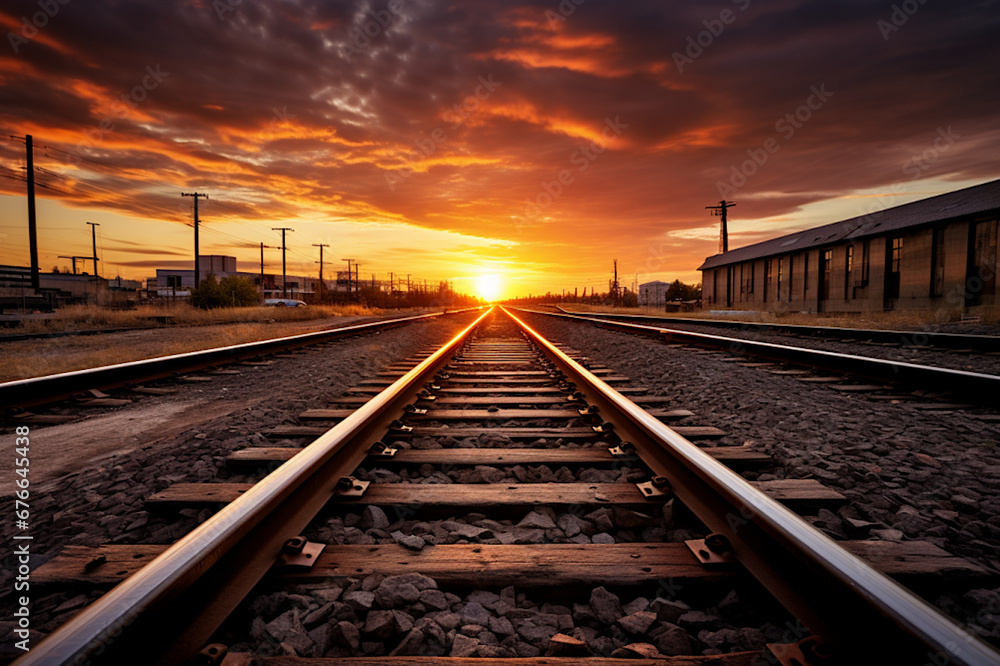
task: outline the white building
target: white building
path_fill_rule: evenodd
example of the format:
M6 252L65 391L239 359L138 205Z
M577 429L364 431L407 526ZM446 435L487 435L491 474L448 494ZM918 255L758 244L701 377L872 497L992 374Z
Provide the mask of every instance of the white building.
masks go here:
M659 281L653 281L639 285L639 293L638 297L640 306L649 306L660 307L665 306L667 290L669 289L671 283Z

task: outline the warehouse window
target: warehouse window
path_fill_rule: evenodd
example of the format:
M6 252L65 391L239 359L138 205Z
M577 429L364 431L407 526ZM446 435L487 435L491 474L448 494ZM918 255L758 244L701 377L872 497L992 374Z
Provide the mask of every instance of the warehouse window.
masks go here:
M869 280L870 260L870 240L865 240L862 245L862 260L860 281L861 281L860 286L866 286Z
M793 290L794 284L793 279L794 259L794 255L789 257L788 264L788 301L791 302L793 297Z
M846 250L845 279L844 288L844 297L846 301L853 298L852 284L853 262L853 245L847 245Z
M782 286L783 276L783 259L779 257L777 261L777 287L776 300L780 301L781 297Z
M764 261L764 270L763 301L767 303L770 288L772 265L772 260L769 259Z
M808 290L809 266L809 254L807 251L804 255L803 283L803 297L805 298L806 293Z
M832 250L828 249L822 251L821 255L820 280L820 298L823 300L830 300L830 289L832 265Z
M944 228L937 228L933 230L931 270L930 296L942 296L944 292L945 232Z

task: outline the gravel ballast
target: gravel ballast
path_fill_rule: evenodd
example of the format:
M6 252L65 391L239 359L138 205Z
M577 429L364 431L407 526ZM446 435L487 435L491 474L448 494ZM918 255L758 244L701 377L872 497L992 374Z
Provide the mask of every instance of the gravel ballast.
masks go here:
M224 460L231 451L249 446L280 446L261 434L270 427L293 422L304 409L325 407L333 398L392 363L403 360L420 351L440 346L472 321L478 313L472 312L444 316L376 333L347 338L268 357L270 366L238 366L239 375L215 375L210 383L168 384L181 390L175 395L137 397L132 404L109 412L125 414L151 404L194 401L212 415L175 435L156 439L127 453L95 461L79 460L76 470L47 483L33 483L31 490L31 569L35 569L69 545L95 546L111 543L171 544L213 513L210 509L184 509L180 515L149 513L143 504L146 498L177 482L254 481L263 474L243 475L228 469ZM32 593L32 629L45 633L59 625L99 593L95 591L81 594L65 591L50 593L39 588ZM0 572L0 602L10 618L15 606L12 578L16 569L9 558ZM44 457L46 449L46 428L31 428L32 457ZM0 635L9 649L14 622L0 622ZM0 530L2 538L10 542L14 524L8 520ZM225 405L226 413L218 416L210 407L217 404ZM107 438L120 438L120 432L108 431Z
M997 554L1000 550L1000 424L983 421L964 411L926 411L903 402L890 404L773 374L762 368L748 368L688 349L668 347L655 339L602 329L587 323L524 313L524 320L544 336L564 343L632 378L632 384L674 399L670 407L693 410L699 425L716 426L730 433L718 445L750 444L774 457L775 467L756 476L758 480L781 478L816 478L847 496L850 504L836 512L822 511L816 525L834 537L929 541L994 573L1000 571ZM995 642L1000 642L1000 588L941 596L931 600L963 625Z

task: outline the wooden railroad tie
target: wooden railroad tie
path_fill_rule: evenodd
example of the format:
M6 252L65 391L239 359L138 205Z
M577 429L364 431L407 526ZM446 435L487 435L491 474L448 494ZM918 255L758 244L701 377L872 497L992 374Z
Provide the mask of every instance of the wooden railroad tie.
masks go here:
M371 484L361 497L333 497L330 502L346 505L454 507L481 507L559 505L648 507L655 504L655 500L648 500L635 485L624 483L528 483L524 484ZM145 501L148 506L187 506L225 504L233 501L253 487L253 483L227 483L177 483L151 496ZM813 479L782 479L751 482L754 487L778 501L794 507L818 507L835 508L847 502L845 496Z
M455 448L457 449L401 450L391 457L380 457L372 460L375 464L420 465L424 464L458 466L497 465L550 465L611 464L627 462L613 456L605 448L583 449L495 449ZM303 449L287 447L255 447L235 451L226 458L229 464L263 464L288 461ZM747 468L769 464L772 457L745 447L716 447L703 449L708 454L731 467Z
M521 586L614 585L642 584L671 578L678 582L715 580L735 576L739 567L703 567L684 543L618 543L614 544L552 544L530 545L465 544L438 545L414 552L396 544L372 545L328 545L311 569L276 568L271 572L280 581L295 584L323 581L336 576L395 575L418 572L445 584L498 587L514 584ZM170 546L113 544L95 547L70 546L32 572L32 582L41 585L114 585L149 563ZM909 581L946 577L981 580L991 575L983 569L928 542L844 541L837 543L883 574Z

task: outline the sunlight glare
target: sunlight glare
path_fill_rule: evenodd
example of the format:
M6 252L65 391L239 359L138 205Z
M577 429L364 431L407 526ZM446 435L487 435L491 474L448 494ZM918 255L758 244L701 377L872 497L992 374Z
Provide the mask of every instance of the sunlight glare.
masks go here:
M499 298L502 287L500 276L493 274L479 276L476 281L476 295L487 301L494 301Z

